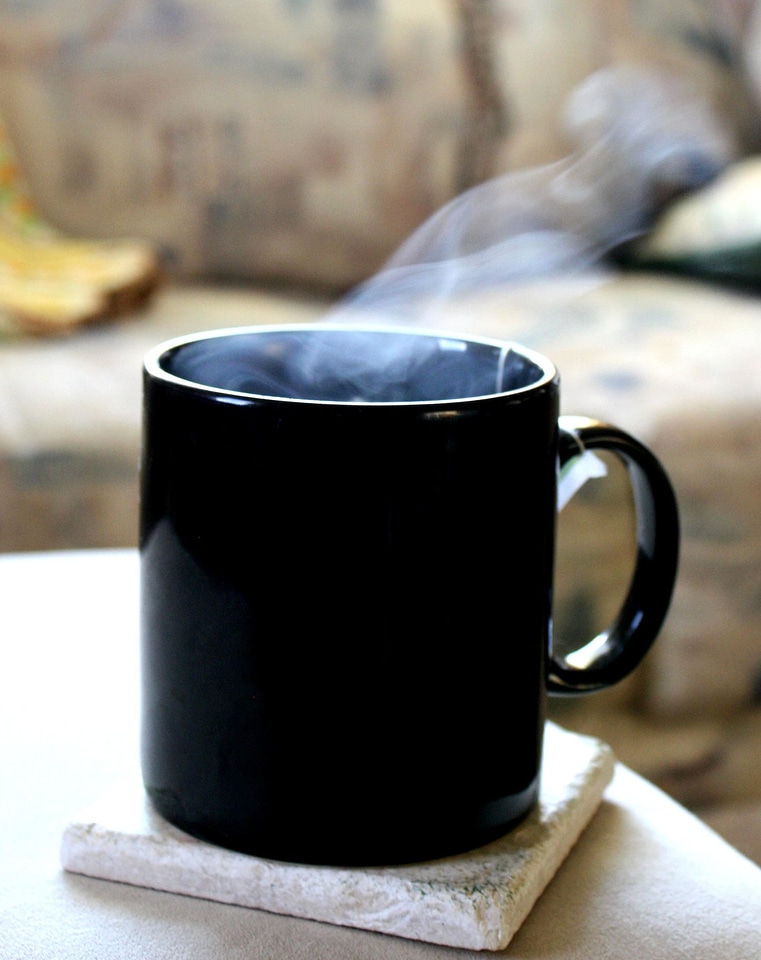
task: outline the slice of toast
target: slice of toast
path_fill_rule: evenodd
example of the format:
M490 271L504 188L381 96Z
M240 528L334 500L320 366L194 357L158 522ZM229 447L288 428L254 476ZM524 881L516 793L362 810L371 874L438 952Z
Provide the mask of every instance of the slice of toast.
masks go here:
M150 244L136 240L74 240L48 231L26 235L0 227L0 313L5 317L7 329L40 334L57 334L69 332L81 324L113 316L137 309L145 303L160 281L161 271L158 258Z
M0 332L15 333L59 334L71 331L80 324L117 315L141 307L156 287L161 276L159 259L150 243L138 240L81 240L67 237L46 222L38 213L16 158L8 133L0 117Z

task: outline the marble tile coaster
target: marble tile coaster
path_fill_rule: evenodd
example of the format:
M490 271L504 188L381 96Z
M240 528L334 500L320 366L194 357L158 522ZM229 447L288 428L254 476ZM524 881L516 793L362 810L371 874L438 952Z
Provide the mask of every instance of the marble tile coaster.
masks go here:
M539 806L509 834L472 852L425 863L385 868L339 868L288 864L235 853L189 837L160 818L148 804L139 779L118 786L64 830L60 860L66 870L108 880L440 944L473 949L500 950L507 945L597 809L614 769L614 757L609 747L600 741L547 724Z

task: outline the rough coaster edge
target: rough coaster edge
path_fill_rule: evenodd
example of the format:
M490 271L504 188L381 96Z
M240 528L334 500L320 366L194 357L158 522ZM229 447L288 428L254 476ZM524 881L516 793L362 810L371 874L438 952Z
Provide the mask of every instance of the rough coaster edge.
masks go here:
M567 737L589 749L586 766L577 766L565 786L576 790L544 817L542 791L537 809L513 831L490 844L469 853L422 864L377 868L336 868L283 863L226 851L199 841L168 824L150 808L138 779L120 785L92 807L86 816L68 825L62 837L61 862L66 871L167 892L455 947L482 950L505 949L595 813L614 771L615 759L611 749L600 740L563 730L548 722L545 755L562 749ZM126 838L132 844L129 852L119 848ZM361 904L373 901L373 914ZM379 891L379 878L389 890Z

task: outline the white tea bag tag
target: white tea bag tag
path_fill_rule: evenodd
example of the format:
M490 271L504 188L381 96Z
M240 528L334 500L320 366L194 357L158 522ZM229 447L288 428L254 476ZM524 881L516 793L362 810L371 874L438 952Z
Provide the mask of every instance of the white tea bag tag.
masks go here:
M558 477L557 508L560 512L588 480L607 476L607 468L604 462L590 450L585 450L581 454L571 459L560 469Z

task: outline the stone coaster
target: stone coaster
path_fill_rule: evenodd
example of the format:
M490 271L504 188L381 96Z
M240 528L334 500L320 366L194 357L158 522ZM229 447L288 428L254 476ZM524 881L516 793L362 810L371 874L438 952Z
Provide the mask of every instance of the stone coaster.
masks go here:
M613 773L614 758L609 746L596 739L576 734L547 723L540 800L536 809L509 834L471 852L421 864L376 868L340 868L289 864L235 853L189 837L160 818L149 805L138 779L118 787L64 830L60 860L67 871L160 890L456 947L499 951L507 945L597 809Z

